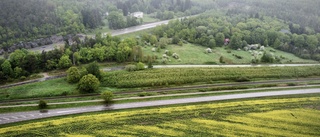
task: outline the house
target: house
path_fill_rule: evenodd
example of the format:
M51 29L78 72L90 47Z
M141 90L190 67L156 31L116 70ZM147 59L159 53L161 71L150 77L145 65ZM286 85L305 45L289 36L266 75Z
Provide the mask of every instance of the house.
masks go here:
M143 12L133 12L135 13L131 13L130 15L137 18L143 18L144 14Z

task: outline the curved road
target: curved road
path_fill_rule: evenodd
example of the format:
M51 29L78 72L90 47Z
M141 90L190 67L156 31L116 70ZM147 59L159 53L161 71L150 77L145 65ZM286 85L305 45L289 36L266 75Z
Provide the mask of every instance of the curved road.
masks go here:
M71 108L59 109L49 110L46 112L33 111L27 112L12 113L0 114L0 124L5 124L36 119L46 118L50 117L59 116L82 113L91 112L122 109L137 108L146 107L159 106L179 104L206 102L223 100L240 99L249 98L262 97L275 96L290 95L303 94L320 93L320 89L319 88L315 89L302 89L298 90L276 91L270 92L248 93L239 94L225 95L215 96L199 97L179 99L161 100L157 101L137 102L133 103L115 104L107 106L92 106L76 108Z
M160 25L164 24L168 24L170 20L164 20L166 21L162 21L151 23L135 26L123 29L115 30L114 29L111 33L112 36L116 36L126 34L135 32L147 29L153 28ZM45 51L49 51L54 49L56 47L54 46L59 46L64 45L64 44L63 40L62 42L51 44L29 49L28 50L34 51L38 51L40 52L44 50ZM186 17L178 18L179 19L191 17L189 16ZM103 33L104 36L108 34L109 33ZM178 20L176 19L171 19L174 20Z

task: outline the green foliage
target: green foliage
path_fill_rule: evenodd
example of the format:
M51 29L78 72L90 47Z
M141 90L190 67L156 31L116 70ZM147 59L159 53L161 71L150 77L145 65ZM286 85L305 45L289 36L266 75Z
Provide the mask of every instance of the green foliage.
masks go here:
M10 77L13 75L13 72L10 62L7 60L1 64L2 72L3 72L5 76Z
M275 56L274 58L273 54L265 52L261 58L262 59L260 59L262 63L274 63L275 61Z
M137 70L137 66L135 65L126 65L125 68L125 70L129 72L136 71Z
M65 55L61 57L59 61L59 68L63 69L68 68L72 66L72 63L70 59L69 60L69 56Z
M97 91L99 89L100 83L99 79L94 76L95 75L89 74L84 76L80 79L80 80L78 84L78 88L81 93L93 93Z
M79 82L79 81L81 77L79 76L81 76L79 71L77 67L70 67L67 71L67 81L70 83L75 83Z
M144 70L145 68L145 64L141 62L140 62L136 64L136 69L139 70Z
M114 97L114 94L110 91L105 91L101 93L101 97L104 101L104 102L108 103L112 101Z
M220 64L221 63L225 63L224 57L222 55L219 59Z
M189 84L203 82L214 81L238 81L240 77L251 79L280 79L302 77L320 76L319 66L309 66L307 67L264 67L242 68L196 68L198 69L190 68L177 68L155 69L149 69L142 71L126 72L128 71L120 71L107 73L105 77L108 81L103 82L103 86L119 87L124 88L148 87L155 86L163 86L167 83L170 85L178 83L183 84Z
M40 100L38 104L39 109L44 109L48 107L46 106L48 106L46 101L44 100Z
M87 72L87 74L92 74L93 75L100 80L102 79L102 75L98 64L97 62L92 62L94 63L90 63L86 68Z
M153 65L151 61L149 61L148 64L148 69L152 69L153 67Z

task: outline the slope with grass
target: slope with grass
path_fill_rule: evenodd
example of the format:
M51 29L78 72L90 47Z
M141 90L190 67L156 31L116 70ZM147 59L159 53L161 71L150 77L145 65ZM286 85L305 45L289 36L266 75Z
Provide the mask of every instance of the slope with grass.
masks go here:
M207 48L202 46L200 46L193 44L189 43L187 44L182 45L184 46L173 45L169 45L164 49L160 50L160 52L152 52L152 46L148 47L142 48L144 52L145 55L153 56L157 56L158 58L157 62L161 65L162 56L165 52L165 50L169 50L172 53L176 53L180 56L180 60L175 59L171 57L170 56L170 61L167 62L167 64L222 64L218 61L222 55L225 59L227 64L250 64L252 60L254 58L250 52L242 50L238 51L239 50L234 50L226 49L223 47L217 47L213 49L213 53L207 53L205 52ZM271 50L274 55L274 56L283 57L281 61L281 63L317 63L316 61L310 60L302 59L290 53L285 52L278 50L275 49L271 47L267 47L264 51L271 52ZM257 58L259 59L261 58L263 54L259 54ZM243 59L238 59L235 55L243 57L241 58ZM258 51L262 53L264 52L262 51Z
M58 136L186 136L190 135L209 136L301 136L319 136L320 122L318 116L320 112L317 108L319 108L320 98L319 94L310 95L290 96L286 98L266 98L245 100L197 104L193 105L182 105L167 107L127 110L120 111L89 114L84 115L70 116L66 118L53 118L46 120L41 120L37 122L31 122L24 124L14 125L1 128L0 132L0 136L22 136L26 137L31 136L49 136L53 135Z

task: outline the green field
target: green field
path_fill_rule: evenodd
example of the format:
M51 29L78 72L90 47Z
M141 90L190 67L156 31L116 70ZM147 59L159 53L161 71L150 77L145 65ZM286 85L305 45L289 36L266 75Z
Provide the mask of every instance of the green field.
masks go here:
M125 88L147 87L176 85L202 83L202 84L211 83L215 83L221 81L233 81L240 82L256 80L279 79L293 78L304 77L313 77L320 76L320 66L308 66L304 67L261 67L239 68L175 68L151 69L140 71L130 72L124 71L120 71L110 72L105 75L105 80L102 84L103 86Z
M94 113L96 114L86 114L56 118L51 118L47 120L38 120L38 122L32 122L0 128L0 136L4 137L11 136L21 136L25 137L44 136L84 136L88 137L93 136L138 136L142 137L157 136L289 136L296 137L320 136L319 128L320 128L319 110L320 96L318 94L311 96L307 96L283 98L274 98L254 99L228 102L224 101L191 105L185 105L166 107L128 110Z
M250 81L261 80L295 78L315 77L320 76L319 66L310 66L308 67L268 67L246 68L196 68L198 69L190 68L177 68L155 69L151 69L140 71L131 72L123 71L107 72L99 90L97 93L107 90L115 92L119 92L131 90L141 90L141 88L150 87L155 87L153 88L162 87L179 86L189 84L214 84L220 82L228 83L229 82ZM0 100L20 99L27 98L37 98L80 94L77 89L77 84L68 84L64 78L57 79L40 82L18 86L5 89L0 89Z
M78 92L76 89L76 85L72 84L68 84L64 78L60 78L58 79L57 79L41 82L23 85L5 89L0 89L0 100L13 99L30 98L30 97L34 98L39 97L49 97L63 95L78 94Z
M144 53L145 55L156 56L159 58L158 61L160 65L162 56L165 52L165 50L168 50L179 55L181 60L178 60L171 57L170 60L172 60L166 63L168 64L204 64L208 63L210 64L214 63L221 64L219 60L222 55L227 61L228 59L227 64L250 64L252 59L255 58L247 51L243 51L231 50L231 53L227 53L229 49L226 49L222 47L218 47L213 49L213 53L206 54L205 51L207 48L202 46L198 46L190 43L186 44L182 45L184 46L172 45L168 45L166 49L159 50L161 51L159 52L152 52L152 46L143 48ZM318 63L315 61L302 59L290 53L288 53L278 50L276 50L270 47L266 47L266 51L274 50L276 52L272 53L276 56L282 56L286 59L281 60L281 63ZM242 58L244 59L237 59L233 54L244 57ZM259 59L263 56L259 54L258 59ZM292 62L289 61L292 60Z

